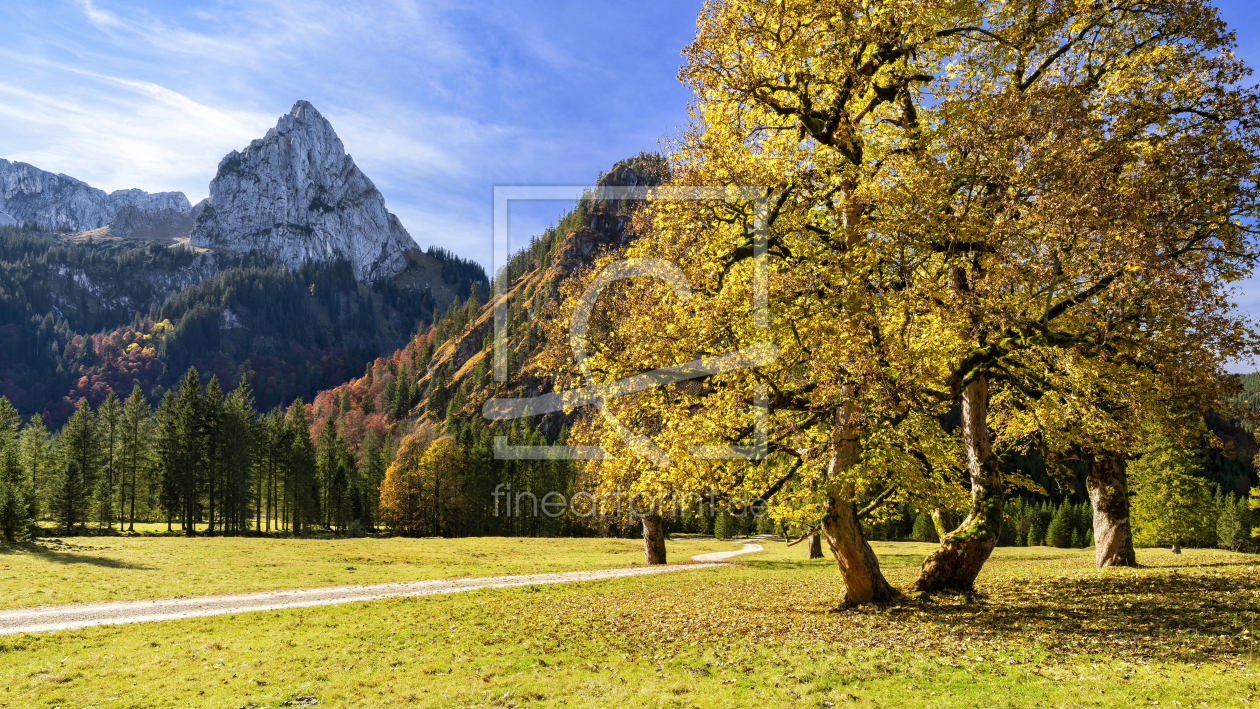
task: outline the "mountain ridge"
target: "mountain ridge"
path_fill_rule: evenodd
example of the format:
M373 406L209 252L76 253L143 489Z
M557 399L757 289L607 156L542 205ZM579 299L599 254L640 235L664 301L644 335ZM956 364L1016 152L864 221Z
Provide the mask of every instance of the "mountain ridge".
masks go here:
M304 261L349 260L357 278L362 281L395 276L408 266L404 254L417 246L397 217L385 208L384 198L349 155L329 122L308 101L300 100L262 138L253 140L243 151L231 151L220 162L210 186L209 202L195 220L189 243L194 246L243 253L262 250L292 268Z
M33 222L51 230L85 231L105 227L123 208L134 207L146 213L169 209L178 212L188 212L192 207L185 195L176 191L152 193L137 189L125 189L107 193L80 180L61 173L52 173L26 163L0 159L0 226Z

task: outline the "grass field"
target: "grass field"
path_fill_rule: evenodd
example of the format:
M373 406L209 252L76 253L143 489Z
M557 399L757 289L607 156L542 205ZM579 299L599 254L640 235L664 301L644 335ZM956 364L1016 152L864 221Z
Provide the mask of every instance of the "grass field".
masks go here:
M0 608L227 593L354 584L627 567L643 564L643 542L631 539L571 539L495 538L432 539L378 538L324 539L276 539L229 537L70 537L0 546ZM731 545L710 539L679 540L666 543L671 560L683 561L698 553L731 549Z
M803 562L801 546L785 549L780 542L729 566L661 576L457 594L0 638L0 705L18 707L276 707L299 696L317 696L321 706L564 707L650 706L655 707L936 707L1251 706L1260 701L1260 666L1253 637L1260 631L1260 576L1255 557L1195 549L1177 557L1161 550L1139 550L1140 569L1095 570L1090 550L999 549L979 579L980 599L949 597L834 613L842 588L831 561ZM476 545L497 550L496 572L598 558L596 542L639 550L633 540L481 540ZM929 544L877 544L892 583L908 587ZM430 540L356 540L353 548L384 558L384 549L426 551ZM713 550L738 548L730 542L679 540L669 553ZM275 552L281 558L341 553L314 544ZM141 554L127 545L110 554Z

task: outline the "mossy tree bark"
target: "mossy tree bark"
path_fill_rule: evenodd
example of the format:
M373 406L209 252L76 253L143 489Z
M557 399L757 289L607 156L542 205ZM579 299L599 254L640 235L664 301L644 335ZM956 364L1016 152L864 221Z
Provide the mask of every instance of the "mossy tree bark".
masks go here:
M1003 517L1003 488L1001 476L993 456L987 424L988 398L988 382L986 377L980 376L963 388L962 427L972 494L970 512L958 528L943 536L939 548L926 558L914 588L918 592L952 591L966 593L974 592L974 582L996 544Z
M1093 524L1096 564L1100 568L1112 566L1137 566L1130 523L1130 509L1124 456L1113 454L1089 459L1087 489L1093 509Z

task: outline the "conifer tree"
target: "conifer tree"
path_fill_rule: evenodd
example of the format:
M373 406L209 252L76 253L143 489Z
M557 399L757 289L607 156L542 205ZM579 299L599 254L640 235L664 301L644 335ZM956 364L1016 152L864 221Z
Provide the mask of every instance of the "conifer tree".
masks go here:
M1215 501L1217 509L1217 543L1220 548L1237 551L1244 546L1249 535L1249 530L1245 528L1244 521L1246 509L1234 495L1218 490Z
M69 535L76 526L85 527L102 455L100 438L94 414L85 398L80 403L57 437L58 471L53 485L52 506L54 515Z
M1074 529L1072 514L1072 507L1070 503L1064 502L1055 511L1047 530L1046 540L1049 545L1059 548L1068 548L1072 546Z
M120 473L122 477L119 485L121 493L120 518L124 513L128 519L128 531L134 531L136 512L137 491L142 479L147 483L151 453L150 436L152 425L149 416L149 405L139 385L135 385L124 406L120 427Z
M1141 456L1127 465L1134 496L1132 507L1136 541L1149 545L1170 545L1175 553L1180 553L1180 544L1192 541L1210 544L1215 542L1216 523L1210 482L1201 476L1202 463L1193 451L1174 446L1164 441L1157 441L1148 445Z
M310 428L303 400L299 397L289 408L285 418L290 442L288 467L291 490L288 495L291 505L290 510L291 528L294 534L300 534L311 526L319 523L321 517L316 452L310 436Z
M168 390L161 399L154 417L155 448L154 452L158 473L159 503L166 515L168 533L172 530L172 520L178 517L183 525L184 518L182 469L185 453L180 427L179 407L174 394Z
M122 406L115 392L110 391L96 413L100 429L103 452L103 466L102 473L97 482L96 503L98 507L98 520L103 527L112 529L115 495L117 488L116 466L119 440L119 428L122 417ZM123 522L120 509L119 514L120 528Z
M243 376L236 387L224 402L217 430L217 462L221 472L221 501L220 506L223 521L222 532L227 533L238 533L245 530L250 511L255 449L255 409L252 390Z
M932 519L931 515L926 513L916 515L911 535L915 541L926 542L939 542L939 536Z
M179 512L183 531L188 536L194 535L202 511L201 494L204 489L203 465L205 445L203 418L203 394L198 373L195 368L190 368L183 379L179 391L174 400L174 419L175 427L172 438L167 441L172 448L174 466L168 471L173 477L174 489L178 491Z
M224 396L217 375L213 375L205 388L200 407L200 437L203 442L200 475L201 481L207 493L208 503L208 534L214 534L217 521L221 526L224 515L223 501L225 484L222 460L224 441L221 430L224 413Z
M33 492L22 465L18 437L19 416L6 397L0 396L0 533L6 541L14 541L23 536L34 519L35 506Z
M388 465L386 454L378 442L375 429L369 429L364 437L359 465L359 476L362 487L366 526L375 532L378 522L377 511L380 499L380 490Z
M36 519L44 512L41 502L47 498L50 481L51 459L50 438L39 413L32 415L26 426L23 428L20 439L21 462L32 492L32 517Z

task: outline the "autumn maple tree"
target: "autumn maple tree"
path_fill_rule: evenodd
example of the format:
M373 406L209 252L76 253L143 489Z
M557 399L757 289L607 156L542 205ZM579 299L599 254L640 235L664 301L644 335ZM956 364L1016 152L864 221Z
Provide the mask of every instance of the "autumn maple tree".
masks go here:
M714 488L727 498L769 496L783 510L805 510L819 521L846 584L849 605L896 597L862 534L860 521L900 498L932 512L942 532L941 547L925 561L915 589L969 591L997 540L1010 479L999 471L993 435L1005 446L1038 445L1116 460L1134 442L1106 433L1142 417L1175 426L1179 417L1158 415L1161 396L1188 382L1201 404L1210 400L1223 360L1255 346L1256 337L1229 304L1227 285L1249 272L1255 195L1256 95L1237 84L1248 70L1232 56L1232 38L1206 2L754 2L707 3L680 77L695 90L693 121L670 146L675 185L760 186L764 198L656 202L638 215L644 236L568 285L563 315L590 315L582 333L552 332L551 365L569 367L573 383L610 382L658 368L723 360L735 369L708 369L691 379L605 400L574 434L614 454L590 467L597 486L649 495L695 495ZM627 278L605 284L592 309L588 289L606 268L622 269ZM738 443L747 460L718 460L702 451ZM1097 393L1091 405L1079 405L1080 393Z

